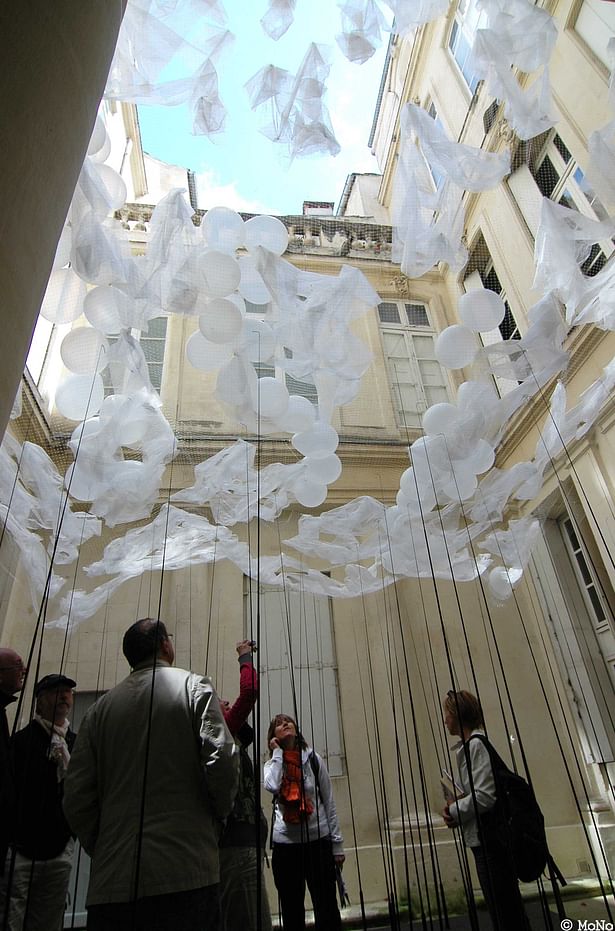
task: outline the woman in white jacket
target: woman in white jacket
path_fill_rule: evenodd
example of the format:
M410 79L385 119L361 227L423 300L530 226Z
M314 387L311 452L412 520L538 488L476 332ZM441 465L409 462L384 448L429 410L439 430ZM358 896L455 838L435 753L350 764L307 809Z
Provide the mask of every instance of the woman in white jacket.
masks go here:
M293 718L280 713L270 722L267 738L271 757L264 765L264 786L274 797L274 812L272 865L275 884L279 895L284 931L305 931L305 886L307 882L313 904L316 931L339 931L341 923L336 896L336 867L344 863L343 840L340 832L329 774L321 757L308 747Z
M482 739L485 735L483 713L478 699L468 691L449 691L443 703L445 725L450 735L461 738L451 749L456 752L457 764L463 795L448 802L442 813L446 824L451 828L460 827L465 845L472 850L480 884L495 931L530 931L506 836L506 829L497 806L497 785L489 753Z

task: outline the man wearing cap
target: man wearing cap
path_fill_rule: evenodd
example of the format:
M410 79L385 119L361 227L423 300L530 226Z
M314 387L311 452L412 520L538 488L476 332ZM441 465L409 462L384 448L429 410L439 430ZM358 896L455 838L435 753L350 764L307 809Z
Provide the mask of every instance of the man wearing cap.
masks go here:
M16 781L17 801L12 841L15 856L13 872L6 870L5 889L9 898L9 930L14 931L61 931L72 864L74 842L62 808L65 775L76 735L70 730L68 716L72 708L74 681L61 673L44 676L36 685L34 691L36 701L34 717L30 724L15 734L11 741L11 753Z

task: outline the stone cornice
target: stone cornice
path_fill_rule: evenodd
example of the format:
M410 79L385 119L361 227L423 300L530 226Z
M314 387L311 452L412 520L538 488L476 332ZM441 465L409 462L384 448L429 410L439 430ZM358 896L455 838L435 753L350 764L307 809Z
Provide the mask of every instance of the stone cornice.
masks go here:
M290 233L287 254L335 256L344 259L391 262L392 228L388 225L372 222L367 219L358 217L285 215L278 217ZM154 207L149 204L127 204L114 214L126 231L147 234ZM193 217L194 226L199 226L206 211L198 210ZM254 214L241 213L244 220L252 218Z

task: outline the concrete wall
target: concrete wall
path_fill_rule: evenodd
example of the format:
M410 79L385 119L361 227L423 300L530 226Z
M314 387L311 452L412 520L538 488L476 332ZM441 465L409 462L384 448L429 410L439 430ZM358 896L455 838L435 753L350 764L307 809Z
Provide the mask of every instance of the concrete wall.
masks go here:
M4 430L23 369L30 341L57 244L95 120L117 38L125 4L124 0L58 0L51 5L26 0L14 5L3 4L0 13L0 57L3 63L0 79L0 106L4 129L0 151L0 199L2 203L2 220L0 228L0 291L2 295L4 327L0 371L0 430Z

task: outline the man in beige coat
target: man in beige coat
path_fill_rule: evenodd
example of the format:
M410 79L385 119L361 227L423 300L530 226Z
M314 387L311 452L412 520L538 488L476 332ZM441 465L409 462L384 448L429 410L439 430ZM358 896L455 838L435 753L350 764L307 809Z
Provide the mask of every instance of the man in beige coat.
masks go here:
M221 821L230 811L236 790L238 766L235 744L227 729L210 678L172 667L175 652L163 623L147 618L131 626L124 636L123 650L133 672L94 704L83 721L66 777L64 804L66 818L92 860L87 902L89 931L178 931L212 931L218 924L218 839Z

